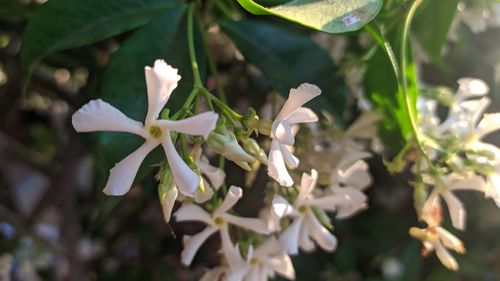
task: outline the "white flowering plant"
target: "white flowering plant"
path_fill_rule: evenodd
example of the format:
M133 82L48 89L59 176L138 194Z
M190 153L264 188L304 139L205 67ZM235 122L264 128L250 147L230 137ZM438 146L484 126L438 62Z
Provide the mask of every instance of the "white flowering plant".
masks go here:
M173 0L59 0L18 2L12 0L0 5L0 22L9 22L5 38L0 29L0 54L20 54L10 62L20 79L8 78L6 93L15 90L24 94L19 100L6 98L4 119L21 133L9 135L0 126L0 185L8 185L8 191L0 194L0 280L192 280L215 281L323 280L493 280L500 275L498 238L474 239L479 234L500 232L499 212L500 202L500 150L496 133L500 128L500 114L493 95L500 76L498 49L481 36L500 31L499 4L493 1L371 0L268 1L238 0L177 1ZM49 126L18 126L22 110L47 116ZM484 48L486 64L462 54L475 48ZM15 23L26 25L16 49L9 33L19 28ZM0 61L0 91L3 72L13 77ZM17 23L14 15L23 10ZM20 140L26 134L34 139Z

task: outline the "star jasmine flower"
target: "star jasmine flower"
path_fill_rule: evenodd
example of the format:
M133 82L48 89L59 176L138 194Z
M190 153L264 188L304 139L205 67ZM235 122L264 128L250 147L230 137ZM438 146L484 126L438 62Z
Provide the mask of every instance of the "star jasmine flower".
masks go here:
M457 262L447 249L451 249L460 254L465 254L465 249L461 240L456 237L445 229L438 225L438 226L429 225L428 227L424 229L413 227L409 230L410 235L422 241L424 249L423 254L424 256L429 254L430 252L435 251L438 258L444 266L451 270L457 271L459 267Z
M435 209L440 206L440 198L443 198L448 207L453 227L460 230L465 230L466 216L466 211L461 201L454 195L453 191L462 190L474 190L484 192L486 184L482 178L478 176L476 176L469 178L463 179L453 174L452 174L442 178L441 182L436 183L434 188L424 204L422 212L422 218L429 222L434 215Z
M297 254L299 246L305 251L312 251L315 247L313 240L323 249L327 251L331 251L335 250L337 243L336 237L327 230L321 223L314 213L313 208L317 208L320 210L335 211L334 203L338 202L338 197L334 195L329 195L316 198L312 194L317 182L318 176L316 171L312 170L310 175L303 173L301 180L300 189L293 206L284 198L278 195L273 198L272 210L278 218L289 217L294 221L288 226L280 236L280 240L286 252L292 254Z
M254 218L244 218L233 215L228 212L238 201L242 196L242 189L232 185L222 204L210 214L200 207L194 204L188 203L183 205L174 215L178 222L189 221L199 221L207 224L207 227L199 233L193 236L185 235L183 239L184 249L181 254L181 260L183 264L190 265L196 253L203 243L212 235L217 232L220 232L224 253L226 254L228 250L232 245L229 235L228 229L228 225L231 224L263 234L268 234L269 232L264 221Z
M269 278L274 278L276 273L279 275L288 279L295 279L295 273L291 259L283 250L279 242L273 237L271 237L254 250L253 246L249 247L246 259L242 258L237 244L232 248L231 255L226 257L229 264L230 270L227 274L226 281L265 281Z
M146 66L145 72L148 100L148 109L144 124L129 118L110 104L99 99L91 101L85 105L72 116L72 122L76 132L110 131L126 132L138 135L145 139L145 143L113 167L110 172L110 176L103 191L108 195L122 195L128 192L132 184L136 174L144 158L156 147L161 144L164 148L167 160L172 171L175 182L180 192L190 197L198 187L200 180L197 174L191 170L176 151L169 132L173 131L190 135L200 135L206 138L215 127L218 115L212 112L206 112L181 120L159 120L158 115L167 102L181 77L177 73L177 69L173 68L162 60L156 60L153 68Z
M307 102L321 94L321 90L317 86L304 83L295 89L291 89L288 98L272 125L271 139L272 138L270 151L268 159L268 175L277 181L281 186L292 186L293 180L288 172L287 167L296 168L299 163L299 159L294 156L290 151L295 141L292 126L296 124L315 122L319 120L314 112L308 108L302 106Z
M367 204L368 198L360 189L350 186L345 186L331 185L330 188L331 193L328 193L329 199L332 206L330 210L336 212L336 217L339 219L347 218L352 216L357 213L367 208L368 206Z

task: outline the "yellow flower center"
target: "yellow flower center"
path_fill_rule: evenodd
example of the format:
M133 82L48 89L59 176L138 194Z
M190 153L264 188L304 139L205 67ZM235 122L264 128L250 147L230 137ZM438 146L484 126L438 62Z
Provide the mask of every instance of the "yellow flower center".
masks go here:
M157 139L161 137L163 133L160 127L158 126L152 126L149 128L149 132L152 137L157 138Z
M306 213L308 209L307 206L302 205L302 206L299 207L298 210L301 214L305 214Z
M213 221L214 221L215 224L219 226L223 224L224 223L224 219L220 217L215 217Z
M255 257L253 257L250 261L250 265L254 266L258 264L258 259Z

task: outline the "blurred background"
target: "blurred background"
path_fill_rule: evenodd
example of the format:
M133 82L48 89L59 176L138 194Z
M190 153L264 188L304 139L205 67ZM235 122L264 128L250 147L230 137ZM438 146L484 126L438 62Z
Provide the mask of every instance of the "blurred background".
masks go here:
M104 167L97 134L76 135L69 120L75 110L92 98L100 96L103 75L112 55L134 32L129 32L85 46L59 52L49 56L35 69L25 95L19 54L26 25L45 0L0 0L0 280L27 281L50 280L122 280L198 280L205 268L217 265L217 238L205 245L190 269L180 266L181 236L197 225L166 224L163 218L152 173L148 173L126 196L119 198L104 197L101 190L109 172ZM468 209L467 229L464 233L454 232L466 244L467 254L457 257L462 269L458 272L450 272L442 266L434 255L423 259L420 254L421 243L408 236L409 227L418 225L412 202L409 174L389 175L379 155L369 160L374 182L368 193L370 208L347 221L335 221L335 234L341 243L335 253L302 254L293 260L300 280L373 281L406 280L442 281L461 280L500 280L500 211L491 200L485 200L480 193L464 192L459 194ZM426 55L417 44L413 45L422 84L441 85L456 89L456 79L463 77L475 77L485 80L490 87L493 103L489 111L500 111L500 100L497 94L500 81L500 4L489 1L459 1L446 41L440 62ZM207 31L209 45L222 82L230 97L231 103L244 112L249 105L258 108L262 105L271 87L262 72L244 60L234 45L216 26ZM270 22L308 35L329 54L338 67L338 77L346 82L349 92L356 94L363 86L363 58L371 38L363 31L339 35L329 35L306 31L292 23ZM415 28L431 27L439 21L438 17L422 14ZM346 121L357 114L354 97L347 97ZM241 182L238 170L228 166L229 182ZM488 140L500 146L500 138L494 135ZM209 76L206 84L214 83ZM265 178L263 171L258 176Z

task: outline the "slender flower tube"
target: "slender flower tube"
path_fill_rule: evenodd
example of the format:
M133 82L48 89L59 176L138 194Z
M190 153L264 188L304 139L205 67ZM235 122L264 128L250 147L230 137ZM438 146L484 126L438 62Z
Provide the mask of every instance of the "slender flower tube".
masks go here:
M103 191L108 195L118 196L127 193L130 189L139 168L145 157L156 147L161 144L164 149L168 163L172 171L175 182L180 192L187 196L192 196L200 184L200 177L188 167L176 150L170 135L170 131L191 135L200 135L206 138L215 127L218 115L212 112L206 112L181 120L161 120L157 119L160 112L167 102L181 77L177 73L177 69L173 68L162 60L156 60L153 68L146 66L145 71L148 100L148 109L144 124L129 118L113 106L99 99L90 101L75 113L72 117L73 126L77 132L107 131L126 132L138 135L145 139L144 144L121 161L111 169L109 178Z

